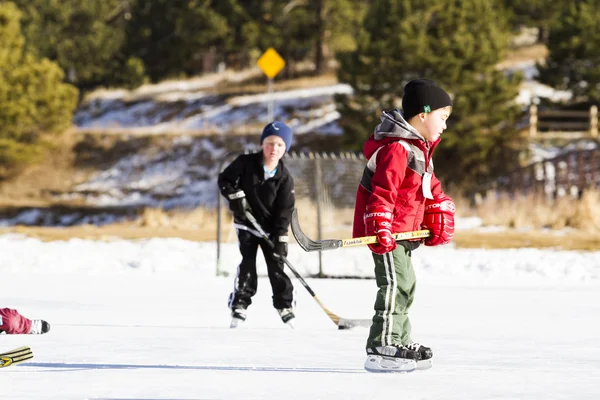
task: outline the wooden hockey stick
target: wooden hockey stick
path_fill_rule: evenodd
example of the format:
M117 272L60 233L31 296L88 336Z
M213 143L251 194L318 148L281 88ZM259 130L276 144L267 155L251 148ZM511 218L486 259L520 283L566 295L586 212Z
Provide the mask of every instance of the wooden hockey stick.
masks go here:
M301 248L307 252L331 250L341 248L358 246L372 244L377 242L377 236L369 236L347 239L339 239L313 240L306 236L300 227L296 208L292 213L292 219L291 223L292 231L297 242ZM420 238L424 238L428 237L430 233L429 230L420 230L416 231L412 231L392 234L395 240L403 240Z
M367 319L349 319L341 317L331 311L324 305L304 279L287 259L284 255L279 255L283 261L306 289L322 309L332 321L332 322L338 326L338 329L348 329L359 326L369 327L371 324L371 320ZM248 210L245 213L247 219L254 227L271 248L275 248L274 244L252 214Z

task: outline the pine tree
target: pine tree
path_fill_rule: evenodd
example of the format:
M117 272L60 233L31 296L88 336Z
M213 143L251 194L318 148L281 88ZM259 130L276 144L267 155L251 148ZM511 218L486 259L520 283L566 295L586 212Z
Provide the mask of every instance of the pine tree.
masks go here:
M347 52L340 52L337 56L340 65L337 73L339 82L351 84L354 91L354 96L336 96L337 107L342 116L339 122L344 131L343 142L347 148L358 150L364 141L372 132L382 111L399 106L403 87L411 75L415 76L418 65L415 56L421 51L419 44L425 33L425 28L419 19L418 10L413 8L411 0L377 0L369 7L361 28L357 33L357 47L355 51ZM420 13L426 8L423 4Z
M551 1L543 0L504 0L504 4L509 13L508 14L509 23L513 28L517 28L521 26L534 27L539 28L538 39L545 43L547 39L548 30L553 21L561 17L561 13L573 2L569 0L555 0Z
M356 53L340 56L341 67L338 76L340 81L348 83L355 89L354 95L349 97L340 96L339 107L348 147L359 149L378 122L378 116L382 110L400 106L403 87L409 80L418 77L433 79L454 97L454 106L447 130L436 154L436 175L444 177L446 182L470 186L492 174L497 174L511 163L519 144L514 126L519 110L514 103L520 81L518 76L508 77L496 68L506 51L510 38L504 11L494 0L377 0L366 15Z
M250 0L213 0L211 7L218 13L227 19L229 26L229 34L224 38L219 46L221 50L235 60L247 61L248 65L252 65L261 54L269 47L275 48L286 61L285 76L289 78L293 75L292 68L296 62L314 60L314 73L319 74L327 71L328 62L332 59L334 53L341 50L355 50L354 34L356 22L364 13L368 0L310 0L266 1L258 2Z
M526 145L515 128L515 123L521 111L514 102L518 94L521 76L508 76L497 68L497 64L504 59L510 40L510 31L507 25L505 11L495 0L442 0L439 4L440 8L425 17L428 25L427 35L429 47L423 59L425 68L421 70L421 74L434 76L454 95L455 101L447 132L436 155L436 164L448 182L457 182L466 187L488 179L514 167L520 150Z
M57 135L69 126L77 102L78 92L73 86L62 82L64 76L63 72L57 64L46 59L38 59L25 49L25 40L22 34L20 23L21 12L11 3L0 3L0 77L0 127L0 177L5 177L18 167L32 162L43 153L44 146L43 141L46 135Z
M109 0L99 1L77 0L13 0L23 13L23 30L26 40L28 51L34 52L40 57L44 57L57 62L66 73L66 80L81 89L85 90L100 86L120 86L135 87L142 83L144 78L144 65L140 59L126 55L122 51L125 38L125 27L131 15L130 4L135 0Z
M571 3L560 19L556 20L550 28L548 43L549 54L544 64L538 66L540 73L539 80L557 89L568 90L572 91L574 98L596 102L600 101L600 53L600 32L598 28L598 22L600 18L600 3L595 0L584 0L579 2Z
M169 77L175 77L198 72L192 66L195 56L216 43L229 33L226 19L217 13L210 7L211 1L207 0L136 0L132 8L130 20L127 25L126 34L125 54L132 55L142 60L146 70L151 80L156 81Z
M322 74L328 71L328 64L332 57L337 51L350 50L355 50L355 41L353 37L357 22L363 19L369 1L361 0L306 0L310 15L313 15L310 19L313 23L313 34L311 38L313 42L315 73Z

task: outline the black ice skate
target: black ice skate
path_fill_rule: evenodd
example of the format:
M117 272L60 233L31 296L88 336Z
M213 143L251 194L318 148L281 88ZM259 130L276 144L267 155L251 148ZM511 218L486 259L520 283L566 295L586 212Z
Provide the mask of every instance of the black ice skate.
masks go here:
M431 348L421 345L418 343L414 342L405 346L405 347L411 350L416 352L418 356L417 365L417 369L422 370L428 369L432 367L432 360L433 354Z
M365 362L364 368L369 372L384 373L407 373L412 372L417 369L418 353L402 345L390 345L386 346L380 346L369 348L367 348L367 359Z
M286 308L282 309L277 309L277 311L283 322L293 329L294 328L294 324L293 324L295 316L292 308Z
M238 307L234 308L231 313L232 319L230 324L230 328L236 328L239 324L244 322L246 319L246 309L238 306Z
M34 319L33 321L32 319L32 324L30 329L29 334L43 334L47 333L50 329L50 325L47 321L39 319Z

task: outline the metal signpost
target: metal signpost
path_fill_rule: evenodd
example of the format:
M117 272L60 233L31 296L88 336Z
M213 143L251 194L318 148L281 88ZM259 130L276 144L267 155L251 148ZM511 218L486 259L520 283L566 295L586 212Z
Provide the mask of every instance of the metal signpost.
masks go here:
M273 79L281 70L285 65L285 60L280 56L276 50L272 48L268 48L261 56L256 63L261 69L268 79L268 122L273 121L274 117L273 112Z

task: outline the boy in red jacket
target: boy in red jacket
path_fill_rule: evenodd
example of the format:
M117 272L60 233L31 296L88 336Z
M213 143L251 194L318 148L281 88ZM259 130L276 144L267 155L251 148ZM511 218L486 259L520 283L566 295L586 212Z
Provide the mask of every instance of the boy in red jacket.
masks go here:
M8 308L0 308L0 333L13 334L44 334L50 330L50 324L44 320L38 319L31 320L20 314L17 310Z
M370 245L375 265L375 277L379 289L375 301L375 311L366 348L367 354L365 369L372 371L394 371L403 372L431 367L432 350L415 342L411 339L411 325L407 314L414 298L416 280L410 255L420 244L420 239L395 241L391 233L428 229L432 234L423 242L427 246L435 246L449 243L454 236L454 219L455 207L452 199L443 192L439 180L435 177L432 159L433 151L438 144L452 110L451 97L433 81L426 79L416 79L405 85L402 103L403 113L396 109L382 114L381 122L364 145L364 154L368 160L357 193L352 237L377 236L377 243Z

